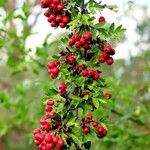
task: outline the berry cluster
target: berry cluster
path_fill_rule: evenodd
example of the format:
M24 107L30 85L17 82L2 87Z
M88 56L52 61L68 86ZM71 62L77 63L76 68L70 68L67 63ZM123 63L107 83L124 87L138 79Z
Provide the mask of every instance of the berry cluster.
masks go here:
M100 55L98 59L99 63L104 63L105 61L108 65L112 65L114 61L112 57L110 56L115 54L115 50L109 45L105 45L103 49L103 53Z
M91 32L88 32L84 33L81 37L79 34L75 34L69 39L68 44L69 46L73 46L73 44L76 48L80 48L89 49L91 48L91 43L90 42L92 39L92 33Z
M48 10L46 10L44 14L47 18L48 16L48 21L51 25L52 27L56 27L60 26L61 28L65 28L68 23L69 23L70 19L71 18L67 15L62 15L65 13L64 8L65 7L64 3L61 2L61 0L41 0L41 7L44 8L48 8Z
M92 127L96 129L97 133L97 136L100 138L102 138L107 135L107 129L105 128L96 121L93 120L93 117L91 113L90 113L88 114L87 114L86 118L82 120L81 124L83 133L86 134L90 133L90 126L92 123Z
M62 124L61 121L61 119L58 115L55 119L56 114L53 110L54 101L53 100L49 100L45 108L45 117L40 120L40 126L42 126L38 129L35 129L33 132L35 138L34 142L39 148L39 150L51 150L55 148L58 150L64 147L64 140L63 140L57 136L56 135L60 128Z
M59 62L54 61L50 61L50 63L49 61L47 65L48 69L48 73L51 77L53 79L57 78L58 75L60 71L59 67L58 69Z
M84 69L81 73L82 76L85 77L90 77L94 79L94 80L98 80L100 77L100 72L96 71L93 69Z

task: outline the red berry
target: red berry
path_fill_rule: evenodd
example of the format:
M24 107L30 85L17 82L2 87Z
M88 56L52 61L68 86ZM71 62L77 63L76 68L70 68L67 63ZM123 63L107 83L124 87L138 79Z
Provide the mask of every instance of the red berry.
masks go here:
M80 40L81 45L87 44L86 43L86 42L85 38L82 37Z
M52 111L50 112L46 112L46 117L49 117L47 118L55 116L56 112Z
M81 37L79 34L74 34L72 38L76 41L79 41Z
M111 94L107 92L105 92L104 91L103 96L109 99L111 98Z
M91 47L89 43L85 43L83 46L84 49L90 49Z
M54 143L47 143L46 146L46 150L52 150L54 145L52 144Z
M49 4L48 0L42 0L41 3L41 7L44 8L48 8Z
M82 76L84 76L84 77L88 75L88 70L86 69L81 72Z
M91 113L89 113L86 118L89 120L92 120L93 117Z
M92 124L93 127L96 127L100 124L96 121L93 121Z
M73 46L75 44L75 40L72 38L70 38L68 44L69 46Z
M68 64L74 64L76 60L74 56L69 56L67 59Z
M64 145L64 140L60 139L59 139L57 143L57 145L58 145L62 148Z
M45 140L44 139L44 135L42 134L39 133L35 134L35 139L41 141Z
M52 143L53 141L53 139L51 135L50 134L46 134L48 135L45 135L44 140L48 143Z
M106 62L108 65L112 65L114 61L112 57L108 57L106 61Z
M50 72L57 75L59 72L60 71L58 67L56 67L52 69L51 68Z
M56 21L60 23L61 21L62 23L63 16L61 15L57 15L56 17Z
M52 100L48 100L47 105L52 105L50 106L54 105L55 102Z
M100 75L100 73L96 71L94 75L94 79L97 80L99 79Z
M105 45L103 49L105 53L106 52L108 55L112 49L113 48L109 45Z
M54 15L50 15L48 18L48 22L52 23L50 22L54 21L55 23L55 16Z
M88 33L84 33L83 38L85 38L85 40L91 40L92 38L92 33L90 32L86 32Z
M66 26L67 25L63 23L59 23L59 25L61 28L65 28Z
M57 143L59 139L59 137L53 137L53 143L56 144L57 144Z
M107 129L104 128L103 135L104 136L108 135L107 134Z
M44 12L44 16L49 17L50 17L50 12L51 11L47 10Z
M104 63L108 57L109 56L105 54L107 53L104 53L100 55L98 59L99 63Z
M111 49L109 53L110 55L114 55L115 54L115 50L113 49Z
M52 111L53 108L49 105L46 105L45 111L48 112Z
M63 23L67 24L69 22L70 18L68 16L64 16L62 20Z
M39 146L41 143L41 141L35 139L34 142L35 145Z
M97 132L100 134L102 134L104 130L104 127L100 125L97 129Z
M40 124L43 125L47 124L47 122L45 118L43 118L40 120Z
M57 5L62 1L60 0L53 0L53 3Z
M87 127L83 128L83 133L88 134L90 131L90 127Z
M57 26L57 22L56 21L52 21L51 23L51 27L56 27Z
M64 9L64 5L65 4L61 3L57 5L57 9L58 11L62 11Z
M65 91L66 89L66 84L67 83L64 82L60 83L58 87L60 91Z
M105 18L102 16L99 18L99 22L105 22Z
M49 69L53 69L53 68L57 67L56 62L49 61L51 62L48 62L47 66Z
M78 42L75 42L75 46L76 48L80 48L81 44L80 41L76 41Z
M93 77L95 73L94 69L89 69L88 71L88 75L91 77Z
M49 72L50 75L52 79L56 79L57 77L57 75L53 73Z
M34 135L38 133L41 133L41 130L39 129L35 129L33 132Z

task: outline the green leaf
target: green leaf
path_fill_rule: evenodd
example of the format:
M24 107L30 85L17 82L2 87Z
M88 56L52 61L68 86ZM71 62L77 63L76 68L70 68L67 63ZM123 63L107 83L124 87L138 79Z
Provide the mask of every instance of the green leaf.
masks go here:
M93 101L94 106L97 108L99 108L99 101L98 100L94 98Z
M79 140L80 137L73 134L71 134L71 136L74 142L80 146L81 147L82 146L82 142L80 138Z
M102 22L95 24L94 27L95 28L99 29L100 28L106 24L106 22Z

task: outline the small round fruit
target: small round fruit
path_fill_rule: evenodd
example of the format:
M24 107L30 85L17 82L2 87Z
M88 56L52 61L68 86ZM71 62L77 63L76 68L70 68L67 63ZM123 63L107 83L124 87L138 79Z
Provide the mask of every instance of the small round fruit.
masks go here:
M62 20L62 22L66 24L69 23L70 18L68 16L64 16Z
M53 0L53 2L55 5L59 5L57 4L61 3L61 0Z
M52 23L50 22L55 21L55 16L54 15L50 15L47 20L48 20L48 22Z
M76 48L80 48L81 46L81 45L80 41L76 41L78 42L75 42L75 46Z
M57 9L58 11L62 11L64 9L64 5L65 4L61 3L57 5Z
M57 26L57 22L56 21L52 21L51 23L51 27L56 27Z
M93 117L91 113L87 114L87 117L85 117L89 120L92 120Z
M75 40L72 38L70 38L68 42L69 47L70 46L73 46L75 44Z
M61 21L62 23L63 16L61 15L57 15L56 17L56 21L60 23Z
M86 134L90 133L90 127L87 127L83 128L83 133Z
M97 121L93 121L92 124L93 127L98 127L99 123Z
M59 23L59 25L61 28L65 28L66 26L67 25L63 23Z
M49 62L48 62L47 66L49 69L53 69L53 68L57 67L56 63L52 61L51 61Z
M114 62L113 58L112 57L108 57L106 61L106 62L108 65L112 65Z
M100 15L99 22L105 22L105 17L101 16Z
M88 70L86 69L81 72L82 76L86 77L88 74Z
M85 38L85 40L91 40L92 38L92 33L90 32L86 32L88 33L84 33L83 38Z

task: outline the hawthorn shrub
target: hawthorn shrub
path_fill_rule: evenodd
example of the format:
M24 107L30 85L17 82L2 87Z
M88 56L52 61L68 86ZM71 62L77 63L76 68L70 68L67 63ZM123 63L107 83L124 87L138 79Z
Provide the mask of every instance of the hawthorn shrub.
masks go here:
M90 149L92 141L96 137L100 139L105 137L108 133L108 130L105 124L106 118L101 119L102 113L101 111L102 103L107 102L111 98L111 94L107 90L108 87L105 82L105 79L101 77L101 66L104 62L108 65L112 65L114 61L112 56L116 53L110 43L111 39L119 39L125 30L120 26L116 27L114 23L110 25L107 21L104 16L100 15L97 19L96 15L104 9L111 9L112 11L116 11L116 6L99 3L92 0L87 1L81 0L41 0L41 7L46 10L44 14L52 27L66 28L69 32L68 36L61 40L64 48L60 51L58 55L54 55L47 65L47 70L50 78L57 79L59 83L54 87L49 87L49 92L47 92L44 98L45 109L45 113L43 117L40 121L40 127L33 131L34 137L34 142L40 150L65 149Z

